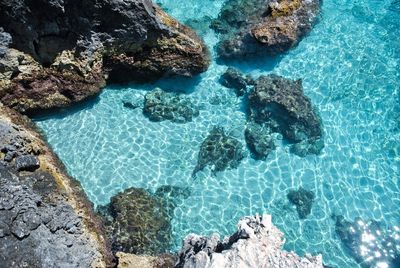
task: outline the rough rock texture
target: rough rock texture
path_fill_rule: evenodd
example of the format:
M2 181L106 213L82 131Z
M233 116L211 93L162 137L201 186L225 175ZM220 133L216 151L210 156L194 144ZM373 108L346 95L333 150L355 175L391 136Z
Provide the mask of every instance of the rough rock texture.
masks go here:
M29 120L0 105L0 263L2 267L105 267L111 260L105 241L101 234L98 221L93 215L91 204L86 201L86 197L78 183L66 176L56 158L43 142L40 137L30 126Z
M130 188L112 197L109 205L101 208L99 212L104 215L107 232L112 242L112 248L114 252L122 251L126 253L143 254L147 254L152 255L166 252L170 247L171 233L170 216L161 199L151 194L144 189Z
M118 268L173 268L178 258L174 255L164 254L156 256L140 255L128 254L121 252L116 252L116 256L118 259Z
M364 267L389 267L391 268L400 267L400 228L397 226L392 226L389 228L385 228L378 222L373 220L365 221L361 218L357 218L352 222L348 221L342 216L336 216L336 232L343 243L348 249L352 256Z
M309 32L316 19L319 12L320 4L320 0L228 0L225 4L219 16L212 24L212 28L222 34L222 40L218 46L219 55L224 58L250 57L260 55L272 55L284 52L297 44L304 35Z
M314 200L315 196L314 192L306 190L301 187L297 190L290 190L288 194L287 195L288 200L295 205L300 219L305 219L311 212L312 205Z
M282 134L284 138L292 144L292 152L302 156L309 154L319 154L324 147L322 123L320 118L316 110L313 106L309 98L304 95L301 80L291 80L275 75L269 75L267 76L260 76L256 81L254 88L249 95L249 113L248 120L255 123L264 124L270 128L273 132L277 132Z
M252 158L259 160L264 160L268 155L272 151L276 148L272 131L269 127L262 124L255 123L250 121L246 126L245 133L245 138L247 146L252 154Z
M176 93L172 93L166 92L159 88L157 88L150 92L145 95L145 99L143 111L144 115L148 117L152 121L158 121L169 120L178 123L184 123L192 121L193 118L198 116L199 112L198 108L193 105L188 98L182 96Z
M240 141L230 136L225 134L224 129L219 127L214 127L206 138L201 145L198 157L198 161L196 166L191 176L196 176L197 172L203 170L206 166L210 166L213 173L217 172L222 171L228 168L236 168L244 157L243 147Z
M5 55L0 62L0 70L5 70L0 79L0 100L6 105L27 113L42 109L65 106L91 96L99 91L104 85L107 77L112 81L147 81L170 75L192 76L207 69L209 62L208 52L205 46L192 30L184 26L169 16L149 0L138 0L124 1L108 0L104 1L92 0L76 1L72 0L56 1L0 0L0 43L0 52Z
M188 235L183 242L182 248L179 254L179 261L176 267L181 268L209 268L213 267L218 268L241 268L274 267L278 268L285 267L309 268L314 267L323 267L321 255L315 256L306 255L302 258L291 252L287 252L281 249L284 243L283 238L283 233L274 226L271 221L271 216L267 215L260 216L242 218L239 222L237 232L221 241L218 235L214 235L209 238L192 234Z
M220 81L223 86L234 89L237 96L243 96L247 91L247 87L254 84L254 81L251 76L245 76L242 74L237 70L231 67L229 67L226 72L222 75Z

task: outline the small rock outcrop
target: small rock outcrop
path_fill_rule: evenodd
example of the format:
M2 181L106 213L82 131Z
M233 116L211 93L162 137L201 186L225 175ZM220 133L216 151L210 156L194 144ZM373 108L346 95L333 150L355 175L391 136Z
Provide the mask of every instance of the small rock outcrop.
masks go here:
M228 88L234 89L235 90L235 94L239 97L244 95L247 91L247 87L254 84L254 81L250 75L245 76L237 70L235 68L229 67L226 72L222 75L220 81L222 85Z
M364 267L387 267L391 268L400 267L400 228L397 226L392 226L388 228L384 228L379 222L372 220L366 221L360 218L356 218L353 222L347 220L342 216L335 216L336 220L335 227L336 232L342 242L347 248L356 261L357 261Z
M304 95L301 80L290 80L280 76L274 75L261 76L256 80L254 88L249 95L249 110L248 121L261 124L275 132L282 134L284 138L292 144L291 151L300 156L304 156L308 154L319 154L324 147L322 123L320 118L316 110L313 106L309 98Z
M206 138L201 145L200 150L198 155L198 159L197 164L192 174L193 177L195 177L197 173L202 170L207 166L210 166L213 173L223 171L228 168L236 168L244 157L243 144L235 138L225 134L224 129L219 127L214 127Z
M192 104L189 98L180 95L176 93L167 92L159 88L157 88L152 91L146 94L144 104L143 110L143 114L148 117L152 121L157 122L167 120L178 123L184 123L192 121L193 118L199 116L199 110L196 106Z
M314 192L306 190L301 187L297 190L290 190L288 194L287 193L287 197L291 203L295 205L300 219L305 219L311 212L312 205L315 198L315 196Z
M138 255L120 252L116 252L116 256L118 260L118 264L117 268L174 268L177 258L175 255L167 254L163 254L155 256L143 255Z
M127 253L154 255L166 252L169 249L171 240L171 233L170 216L167 209L164 205L161 199L155 196L143 189L134 188L130 188L112 197L109 205L99 208L99 211L105 219L106 231L112 243L112 250L115 252L121 251Z
M30 120L0 105L0 249L0 267L105 267L112 264L112 257L100 230L100 223L94 215L91 206L79 184L64 173L62 166L31 125Z
M179 255L179 261L175 267L179 268L258 268L268 267L275 268L287 267L312 268L323 268L322 255L314 256L307 255L302 258L292 252L287 252L282 249L283 243L283 233L272 224L270 215L262 215L264 216L246 217L242 218L239 222L237 232L231 236L221 240L217 234L210 237L206 237L193 234L188 235L183 242Z
M297 44L303 36L309 32L314 24L319 13L320 5L320 0L228 0L223 7L219 17L212 23L211 27L222 35L222 39L218 45L218 51L220 56L224 58L254 57L260 55L274 55L286 51Z
M25 113L57 107L63 107L82 100L99 92L105 85L106 79L113 82L148 81L171 75L192 76L207 70L209 63L209 53L204 44L192 30L169 16L149 0L115 1L116 0L50 1L5 0L0 2L0 51L2 55L0 62L0 101L4 104Z

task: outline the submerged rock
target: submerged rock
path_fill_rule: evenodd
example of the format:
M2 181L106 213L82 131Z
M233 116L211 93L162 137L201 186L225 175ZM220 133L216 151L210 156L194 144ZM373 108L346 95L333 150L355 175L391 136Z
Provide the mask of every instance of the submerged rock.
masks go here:
M272 55L284 52L297 44L304 35L309 32L316 20L320 7L320 0L228 0L225 3L218 18L212 24L212 28L222 34L222 39L218 45L218 51L220 56L224 58L232 58L262 55Z
M167 209L160 198L152 195L144 189L130 188L122 192L111 198L110 204L105 207L100 208L100 212L106 220L106 227L108 235L112 243L112 248L114 252L120 251L128 253L141 254L147 254L152 255L167 252L170 246L171 234L170 216Z
M40 5L26 0L8 0L0 2L1 47L0 68L0 80L0 99L4 104L25 113L35 112L39 110L66 106L98 93L105 84L105 79L118 82L129 81L147 81L170 75L192 76L206 70L209 63L209 56L205 45L192 30L170 17L157 6L148 0L116 1L112 0L100 1L42 1Z
M182 96L176 93L172 93L166 92L159 88L157 88L150 92L145 95L145 99L143 111L144 115L148 117L152 121L158 121L169 120L178 123L184 123L192 121L193 118L198 116L199 112L198 108L193 105L188 98Z
M323 133L321 120L316 110L313 106L309 98L304 95L301 80L290 80L280 76L274 75L262 76L256 80L254 88L249 95L249 113L248 120L255 123L264 124L274 132L281 133L289 142L293 143L292 152L302 156L309 154L319 154L323 147Z
M291 203L295 205L300 219L305 219L311 212L312 205L314 200L315 196L314 192L306 190L301 187L297 190L290 190L288 194L287 193L287 197Z
M244 217L239 221L237 232L221 241L218 235L214 235L210 237L206 237L193 234L189 234L185 239L179 254L179 260L176 266L178 268L240 268L270 267L273 268L290 267L309 268L323 268L322 255L312 256L307 254L302 258L292 252L282 251L283 241L283 233L272 224L270 215L264 215L261 217L257 216L253 217Z
M274 138L270 127L252 122L251 122L246 125L245 134L245 138L247 145L249 149L252 154L253 158L260 160L265 159L271 151L275 150L276 147L274 142Z
M206 138L201 145L199 153L198 158L197 164L191 176L196 176L197 172L201 171L207 166L211 166L211 170L213 173L223 171L228 168L236 168L244 157L245 156L241 142L234 138L225 134L224 129L219 127L214 127Z
M237 70L231 67L229 67L226 72L222 75L220 81L223 86L234 89L237 96L243 96L247 91L247 87L254 84L254 80L249 76L245 76L242 74Z
M399 226L392 226L389 228L383 228L379 222L373 220L365 221L360 218L356 218L354 222L348 221L342 216L336 216L335 230L340 239L350 252L353 257L364 267L385 267L394 268L400 266L400 230Z
M111 256L99 227L99 223L93 215L92 207L79 184L65 174L57 159L35 131L31 127L31 122L26 118L0 105L0 248L0 267L105 267L112 264ZM28 170L32 172L20 172L20 171Z

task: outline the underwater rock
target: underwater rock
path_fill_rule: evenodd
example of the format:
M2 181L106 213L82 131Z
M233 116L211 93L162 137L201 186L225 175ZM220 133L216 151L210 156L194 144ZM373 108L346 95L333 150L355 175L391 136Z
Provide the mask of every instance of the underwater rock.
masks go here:
M284 52L297 44L303 36L309 32L314 24L319 13L320 5L320 0L228 0L225 3L217 19L212 23L211 27L218 32L222 34L222 39L218 45L218 52L221 57L226 58L251 57L262 55L273 55Z
M178 268L220 268L263 267L280 268L280 267L319 268L323 267L321 255L315 256L311 256L307 254L302 258L292 252L281 250L284 243L283 233L272 224L270 215L263 215L262 217L258 216L245 217L240 220L238 224L237 232L230 236L222 240L216 234L209 237L200 236L195 234L189 234L185 239L179 254L179 260L176 266Z
M276 146L275 145L274 140L271 129L267 126L259 124L253 122L249 122L246 126L245 133L245 137L246 143L253 157L258 160L262 160L266 158L271 151L275 150Z
M242 146L241 142L234 138L225 134L224 129L219 127L214 127L210 132L206 138L201 145L200 150L198 155L198 159L197 164L192 174L193 177L207 166L211 166L211 171L214 173L221 171L223 171L228 168L236 168L244 157L243 144Z
M3 103L22 112L60 107L82 100L100 91L105 85L105 78L115 82L130 81L148 81L171 75L193 76L207 69L210 61L208 50L204 44L191 29L177 22L149 0L115 1L116 0L96 1L41 1L40 5L26 0L6 0L0 2L0 24L3 28L0 35L2 40L1 51L7 56L1 57L0 70L4 66L8 66L7 77L0 77L0 98ZM21 72L22 67L39 68L36 72L26 70ZM20 55L25 55L25 60L21 60ZM11 34L12 42L8 41L10 36L7 32ZM11 54L21 54L15 57Z
M273 132L281 133L285 139L294 144L292 148L292 152L302 156L309 154L319 154L323 148L323 133L321 120L316 110L313 106L309 98L304 95L301 80L290 80L283 77L271 74L273 75L261 76L256 80L254 88L249 95L249 112L248 121L267 125Z
M112 258L99 227L99 222L93 215L92 207L79 184L65 174L56 157L45 144L39 135L31 126L31 122L26 118L0 105L0 246L0 267L54 267L56 261L56 266L63 267L105 267L112 264ZM18 170L30 170L31 172L18 172ZM5 160L12 153L11 159Z
M162 200L143 189L134 188L130 188L112 197L110 202L107 206L100 208L99 212L104 218L108 236L112 242L112 250L115 252L121 251L126 253L154 255L166 252L170 248L171 232L170 217L167 210L164 206Z
M183 199L187 199L190 195L190 189L186 187L182 187L169 185L165 185L157 188L156 193L155 191L155 196L160 198L161 202L163 203L163 207L167 209L168 215L173 216L174 209L175 209L179 201Z
M243 96L247 91L247 87L248 85L252 85L254 84L254 80L249 76L245 76L238 71L238 70L231 67L229 67L226 72L222 75L220 81L223 86L234 89L237 96Z
M400 267L400 230L399 226L393 226L389 228L383 228L379 222L373 220L365 221L361 218L357 218L352 222L348 221L342 216L335 216L336 220L335 227L336 232L342 242L347 248L355 259L364 267L387 267L391 268Z
M312 205L315 197L315 195L313 191L308 191L301 187L297 190L290 190L288 194L287 193L287 197L291 203L295 205L300 219L305 219L311 212Z
M118 264L117 268L174 268L177 258L175 255L167 254L163 254L155 256L129 254L121 252L116 252L116 256L118 259Z
M144 115L148 117L152 121L160 121L169 120L173 122L180 123L184 123L192 121L193 118L198 116L199 112L198 108L193 105L188 98L178 95L180 94L166 92L159 88L157 88L150 92L145 95L145 99L143 111Z

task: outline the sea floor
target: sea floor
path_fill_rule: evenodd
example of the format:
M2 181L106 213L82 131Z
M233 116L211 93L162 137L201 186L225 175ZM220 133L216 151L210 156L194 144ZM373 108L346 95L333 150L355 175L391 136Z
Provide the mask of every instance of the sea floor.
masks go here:
M190 188L191 196L181 201L175 210L172 222L174 238L173 250L180 247L182 238L192 232L206 235L216 232L225 235L234 232L239 217L257 213L272 213L274 223L286 234L286 249L299 253L322 253L326 264L336 267L357 267L356 263L343 246L335 232L334 215L342 215L351 222L356 217L377 220L390 227L400 224L400 45L400 1L388 0L323 0L321 19L309 35L295 48L279 58L234 63L236 67L256 77L261 74L272 73L303 80L305 94L309 96L321 115L325 133L325 147L321 155L302 158L290 153L283 141L265 161L255 161L248 155L237 169L229 170L212 175L207 168L194 179L191 174L196 164L199 147L213 126L220 126L245 144L243 134L245 119L242 100L231 90L220 85L218 79L228 66L214 61L207 72L192 79L171 79L143 85L108 86L97 98L55 115L36 118L36 122L45 134L49 142L66 166L71 175L80 180L89 197L96 205L108 203L111 196L129 187L142 187L154 192L159 186L172 185ZM123 101L141 102L145 93L157 86L165 89L183 92L201 108L200 115L190 123L180 124L167 121L159 123L150 122L139 109L133 110L123 107ZM200 33L211 51L219 38L208 27L211 18L217 17L223 0L158 0L162 7L179 20L190 24ZM311 213L306 220L299 220L296 210L286 198L288 191L299 186L314 191L316 196Z

